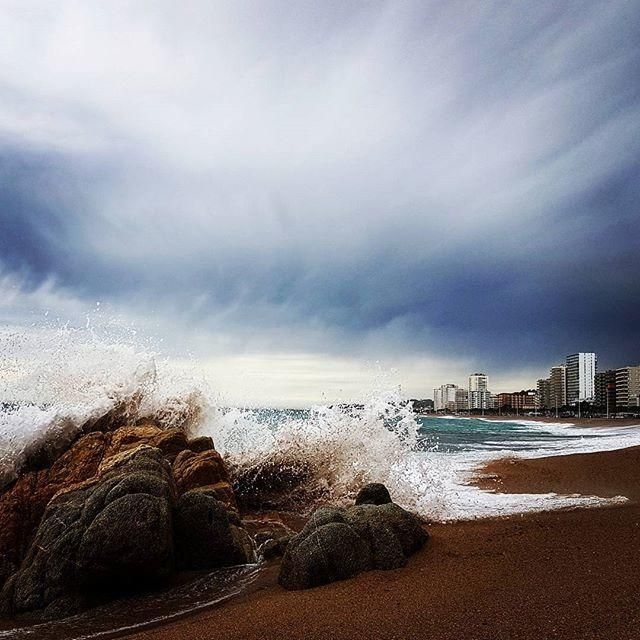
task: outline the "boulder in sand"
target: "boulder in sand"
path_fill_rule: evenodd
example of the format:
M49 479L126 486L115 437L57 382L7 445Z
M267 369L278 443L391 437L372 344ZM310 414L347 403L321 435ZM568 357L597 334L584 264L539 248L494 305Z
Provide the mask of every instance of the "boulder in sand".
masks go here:
M300 533L292 538L286 548L281 567L279 582L283 587L292 590L304 589L355 576L358 572L374 569L386 570L399 568L405 565L408 557L423 546L429 537L419 518L394 503L380 504L361 504L346 508L326 507L316 510Z

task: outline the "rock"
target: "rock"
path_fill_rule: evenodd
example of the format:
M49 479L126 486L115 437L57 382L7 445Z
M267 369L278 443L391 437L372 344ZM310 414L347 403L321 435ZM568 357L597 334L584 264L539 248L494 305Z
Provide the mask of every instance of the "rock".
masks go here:
M365 504L381 505L393 502L390 495L385 485L378 483L370 483L361 488L356 497L355 502L356 505Z
M293 536L287 535L277 538L263 538L259 543L256 538L256 543L259 544L256 554L266 560L269 560L274 558L283 556L286 551L288 545Z
M377 569L386 570L399 568L405 565L409 556L423 546L429 537L417 517L394 503L380 504L361 504L346 509L327 507L316 510L300 533L289 540L283 559L279 580L280 584L287 589L304 589L351 577L364 570Z
M104 434L97 432L80 438L73 447L56 460L49 469L28 472L18 478L16 482L0 496L0 581L0 586L15 571L26 554L47 505L54 495L65 488L86 480L96 474L105 452L106 439Z
M429 536L415 516L393 503L380 505L366 504L357 505L346 510L345 515L346 522L356 530L360 536L368 542L370 548L372 568L386 570L398 568L405 566L407 557L423 546Z
M258 555L262 557L263 559L268 560L272 559L281 555L280 548L277 540L272 538L263 542L258 548Z
M71 614L118 594L159 585L179 567L205 569L255 561L255 546L235 510L216 499L221 495L229 506L236 503L224 463L218 453L209 448L210 438L195 445L206 450L199 452L191 451L185 434L176 429L161 429L155 425L145 423L118 428L115 432L97 432L82 436L47 469L26 473L0 497L0 568L3 587L0 593L0 610L8 615L38 610L46 617L57 617Z
M199 436L188 441L187 445L190 450L197 453L205 451L214 449L214 443L211 437L207 436Z
M135 493L124 495L108 503L83 532L77 554L78 575L82 577L82 582L98 585L112 584L117 587L130 581L135 584L166 577L171 573L173 566L173 546L171 513L167 500L147 493Z
M199 491L190 491L180 497L174 510L175 540L180 567L187 569L206 569L255 562L255 551L251 540L243 529L232 523L228 512L224 505L211 496Z
M171 512L168 498L175 494L169 463L164 459L160 450L141 444L96 480L57 494L47 507L29 550L18 571L6 584L0 595L3 610L15 613L46 608L50 615L58 612L71 613L66 607L72 603L78 606L99 597L105 589L116 588L123 590L149 584L167 577L173 568L173 542Z
M226 467L220 455L214 450L195 452L185 448L176 458L173 464L173 472L179 492L184 493L193 489L205 487L215 490L217 495L220 500L229 504L236 505Z
M296 536L289 544L283 559L278 582L287 589L292 590L305 589L352 577L365 570L370 569L369 549L365 541L349 525L339 522L328 522L305 536Z
M26 468L31 469L21 474L15 482L0 494L0 587L16 572L27 555L46 508L55 495L104 476L112 468L121 464L128 454L143 444L160 450L163 460L173 463L178 476L169 483L172 492L176 492L176 480L179 480L179 492L195 489L206 491L230 507L235 507L235 497L224 462L214 449L212 438L202 437L188 440L182 428L162 429L153 419L143 419L134 424L127 424L130 415L136 415L135 398L132 404L120 405L101 417L87 422L80 430L80 436L73 443L65 442L66 450L62 452L60 442L54 446L38 445L27 459ZM133 493L133 486L126 490L122 486L117 491ZM174 497L162 495L173 507ZM174 465L181 453L185 454L178 465ZM92 496L88 501L95 506L97 499ZM138 461L139 472L143 461ZM145 482L153 482L147 477Z

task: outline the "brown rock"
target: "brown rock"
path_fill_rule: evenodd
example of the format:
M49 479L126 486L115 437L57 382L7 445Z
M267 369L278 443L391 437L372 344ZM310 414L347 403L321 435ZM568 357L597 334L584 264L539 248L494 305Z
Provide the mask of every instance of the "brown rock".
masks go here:
M184 449L176 458L173 464L173 472L179 492L182 493L200 487L212 487L224 482L230 486L230 479L222 457L214 450L199 452Z
M133 425L119 426L127 413L122 409L85 425L82 431L92 428L98 429L80 437L45 468L24 473L0 495L0 587L18 567L25 556L48 504L55 495L84 485L120 463L128 453L144 444L159 449L164 457L173 467L180 493L193 489L206 488L212 496L226 504L235 507L235 497L224 462L213 448L213 441L206 436L188 441L185 432L179 429L163 429L149 419Z
M26 552L47 505L53 496L63 489L91 478L96 474L106 449L106 438L103 433L97 432L82 437L49 468L24 474L0 497L0 561L0 585L15 570Z
M208 436L199 436L188 441L188 448L195 452L200 452L214 449L214 443L212 438Z

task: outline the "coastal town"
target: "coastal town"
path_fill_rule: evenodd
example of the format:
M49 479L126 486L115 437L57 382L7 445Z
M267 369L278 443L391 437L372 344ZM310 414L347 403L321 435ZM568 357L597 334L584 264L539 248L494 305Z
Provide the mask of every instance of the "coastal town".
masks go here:
M415 400L414 407L422 413L455 414L483 414L570 417L640 417L640 364L599 371L597 354L593 352L579 352L565 356L565 363L555 365L550 368L548 377L538 379L536 387L510 392L493 393L489 388L489 379L486 373L472 373L468 378L468 385L462 386L452 383L443 384L433 390L433 399Z

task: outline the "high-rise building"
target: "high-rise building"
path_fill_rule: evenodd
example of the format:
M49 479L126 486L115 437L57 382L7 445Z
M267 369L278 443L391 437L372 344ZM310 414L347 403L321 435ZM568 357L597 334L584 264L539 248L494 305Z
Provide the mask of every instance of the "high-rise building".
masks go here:
M488 387L488 378L486 374L482 373L474 373L469 376L469 386L468 388L470 392L477 391L487 391Z
M616 384L617 370L607 370L607 371L596 373L595 378L595 403L599 408L607 410L608 412L615 413L617 404L616 397Z
M435 411L445 410L452 411L456 411L456 390L460 388L456 384L446 384L434 389L434 405Z
M594 384L597 367L597 358L595 353L591 352L579 352L579 353L568 355L566 359L567 401L568 404L576 404L584 401L593 402L595 398L595 389Z
M616 379L615 383L616 399L616 404L618 409L635 408L640 406L640 365L635 366L629 366L620 368L616 370Z
M455 392L455 412L468 411L469 409L469 394L467 390L462 388L457 388Z
M551 378L545 378L537 380L537 389L539 408L551 409L554 405L553 404L551 390Z
M550 404L548 408L559 408L567 404L567 367L564 365L557 365L550 368Z
M469 376L468 397L468 409L487 409L491 407L491 395L488 389L488 378L486 374L482 373L474 373Z

